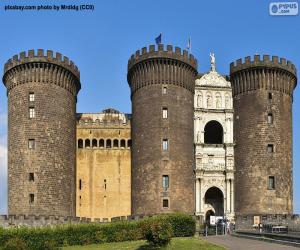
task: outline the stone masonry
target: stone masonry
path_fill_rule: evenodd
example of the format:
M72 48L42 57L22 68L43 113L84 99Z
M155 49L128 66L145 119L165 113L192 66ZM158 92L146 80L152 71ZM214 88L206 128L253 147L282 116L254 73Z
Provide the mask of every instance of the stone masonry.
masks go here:
M233 88L233 101L235 114L234 125L234 138L236 143L235 152L236 180L236 213L245 215L250 214L289 214L293 213L292 190L292 111L293 91L296 85L296 68L291 62L281 58L280 60L274 55L270 61L270 57L265 55L262 60L257 54L252 61L250 57L246 57L243 63L241 59L230 65L230 77Z
M58 53L54 56L52 51L48 51L45 56L43 50L35 51L31 50L15 56L6 63L4 72L3 81L7 89L8 99L8 214L13 215L36 215L75 216L75 175L76 131L76 102L77 94L80 89L79 71L72 61Z
M130 115L121 113L113 109L107 109L99 113L83 113L77 114L77 144L76 197L76 216L81 217L94 218L105 218L109 221L112 217L121 216L126 216L131 214L131 132Z
M180 211L193 214L195 209L194 180L193 167L194 163L193 146L193 116L194 84L197 73L197 60L186 51L181 52L180 48L176 47L174 52L171 45L167 45L167 51L161 43L156 50L154 45L150 45L149 49L145 48L131 56L128 63L128 82L131 88L132 114L132 214L153 214ZM163 183L163 178L167 178L169 183Z
M257 216L266 221L281 218L300 227L299 219L290 216L293 212L292 151L292 113L293 91L297 83L296 66L282 58L257 55L238 60L230 65L230 77L225 78L213 70L198 81L195 96L195 81L197 77L197 60L185 50L160 44L142 48L131 56L128 62L127 80L131 89L132 117L112 109L105 110L101 113L90 114L86 113L76 114L77 95L81 87L79 70L72 61L58 53L31 50L15 56L5 64L3 82L7 89L8 105L8 216L0 216L0 225L38 225L59 224L70 221L101 221L116 220L133 216L144 216L178 211L202 216L216 214L233 217L243 225L251 224ZM212 137L213 141L206 141L206 127ZM85 217L80 220L74 216ZM214 141L219 135L221 140Z

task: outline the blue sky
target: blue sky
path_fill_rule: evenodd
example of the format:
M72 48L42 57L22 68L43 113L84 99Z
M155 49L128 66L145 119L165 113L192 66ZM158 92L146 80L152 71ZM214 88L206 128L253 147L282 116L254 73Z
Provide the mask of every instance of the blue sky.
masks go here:
M290 59L300 70L300 16L270 16L268 11L270 1L261 0L227 1L217 0L213 1L163 0L109 0L105 1L101 0L70 1L66 0L40 1L1 0L0 5L0 25L1 29L0 44L0 65L4 64L13 55L25 50L43 48L58 51L72 59L80 69L81 73L82 88L78 97L77 112L98 112L108 107L112 107L124 112L131 112L130 95L126 78L127 62L130 55L140 48L154 43L154 38L162 32L162 42L185 48L190 35L192 39L192 52L197 57L199 64L198 72L205 72L209 70L209 51L214 52L216 56L217 70L223 74L229 74L229 64L236 59L257 53L264 54L276 55ZM6 199L7 188L6 175L7 100L5 87L1 84L0 89L0 214L5 213L7 204ZM293 111L294 141L294 205L296 213L300 213L300 157L299 153L300 147L300 119L298 115L300 111L300 92L299 88L295 90ZM4 5L9 4L26 4L94 4L96 9L92 12L68 11L60 12L50 11L36 12L3 11Z

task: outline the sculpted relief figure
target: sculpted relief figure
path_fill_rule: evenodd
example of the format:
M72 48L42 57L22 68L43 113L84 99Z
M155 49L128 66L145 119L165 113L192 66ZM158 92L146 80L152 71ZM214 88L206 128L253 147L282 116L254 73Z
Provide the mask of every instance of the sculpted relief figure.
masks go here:
M210 108L212 107L212 98L210 94L208 94L207 97L207 107Z
M202 94L198 94L197 99L197 107L202 107Z
M225 97L225 108L230 108L230 98L227 94Z
M221 108L221 98L220 94L217 94L216 97L216 108Z

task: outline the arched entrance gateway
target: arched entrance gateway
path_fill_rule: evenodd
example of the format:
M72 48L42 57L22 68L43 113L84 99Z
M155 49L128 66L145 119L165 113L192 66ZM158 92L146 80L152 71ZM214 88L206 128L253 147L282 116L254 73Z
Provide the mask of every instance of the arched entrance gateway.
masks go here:
M204 198L205 206L209 208L210 209L206 211L205 218L205 222L209 224L210 218L210 216L224 216L224 198L223 193L219 188L215 187L210 187L206 192Z
M205 219L206 225L209 225L210 223L210 216L214 216L215 214L212 210L208 210L205 215Z
M195 187L196 193L195 197L196 209L195 213L199 218L200 221L207 221L211 215L225 217L230 220L234 220L234 152L233 129L233 111L231 83L227 80L215 70L214 62L210 62L212 63L211 71L195 81L195 96L200 98L195 98L194 108L194 127L195 131L194 135L195 147Z
M205 194L205 204L214 209L208 211L208 212L213 210L214 212L214 214L212 215L219 216L224 216L224 197L222 192L219 188L215 187L212 187L208 189Z

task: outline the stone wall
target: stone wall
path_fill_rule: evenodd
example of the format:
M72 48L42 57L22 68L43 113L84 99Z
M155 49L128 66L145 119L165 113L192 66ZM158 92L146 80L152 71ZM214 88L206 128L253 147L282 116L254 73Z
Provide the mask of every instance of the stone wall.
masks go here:
M76 196L76 216L90 218L93 220L96 218L106 218L109 220L113 217L131 214L131 133L130 116L118 112L114 110L105 110L104 112L91 114L78 114L77 131L77 149ZM82 139L82 145L79 144Z
M15 56L6 63L3 81L8 91L8 211L10 215L17 214L32 215L75 216L75 166L76 134L76 100L80 85L78 68L66 57L62 58L61 54L57 53L55 58L52 51L47 51L47 56L42 49L36 54L32 51ZM34 115L30 115L30 110L34 110ZM30 149L29 143L35 141Z
M292 190L292 106L293 90L296 84L295 66L283 59L278 62L278 57L273 57L271 62L268 56L264 56L262 60L256 55L253 62L248 56L243 64L241 60L231 65L231 80L233 87L233 93L234 97L233 101L235 114L234 121L235 158L236 174L236 193L235 197L236 211L238 215L259 213L257 214L291 214L293 210ZM275 182L273 187L269 185L269 178L274 176Z
M254 214L250 215L239 215L235 217L235 224L236 230L250 230L254 229L253 224L254 226L254 216L255 216L260 218L260 222L264 225L280 225L287 226L289 231L300 231L300 216L298 215L273 214L257 215L252 215Z
M132 106L132 138L133 142L132 153L132 214L153 214L180 211L190 213L195 213L194 179L193 130L193 117L194 83L197 73L197 63L193 57L188 55L186 50L183 55L178 47L174 51L171 45L167 46L167 51L164 51L163 45L159 45L157 51L154 46L150 46L148 51L144 48L131 57L128 64L128 81L131 88ZM169 187L163 187L163 176L169 176ZM163 117L163 108L166 108L168 113L167 117ZM167 140L168 147L163 149L163 140Z

